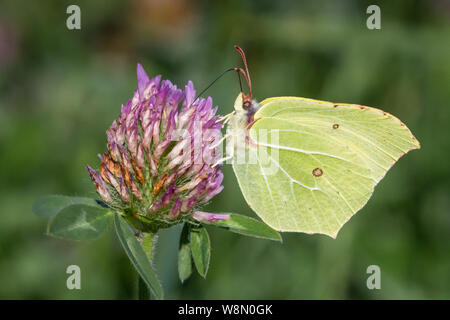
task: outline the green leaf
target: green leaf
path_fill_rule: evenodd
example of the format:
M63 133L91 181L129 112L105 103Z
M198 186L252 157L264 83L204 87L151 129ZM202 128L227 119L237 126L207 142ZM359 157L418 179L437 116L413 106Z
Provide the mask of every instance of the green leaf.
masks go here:
M232 232L238 233L243 235L272 240L281 242L282 240L280 233L270 227L264 223L250 217L242 215L236 214L231 214L229 219L224 220L220 220L213 222L204 222L205 224L212 225L218 227L224 228Z
M150 300L151 298L150 291L146 283L141 277L138 273L137 275L138 281L138 297L137 295L138 300Z
M193 260L198 272L201 276L205 278L208 270L210 259L210 240L207 231L202 225L198 227L190 227L190 243Z
M136 238L128 223L120 216L116 214L114 219L116 232L119 239L126 253L142 279L157 299L163 299L163 290L155 272L143 248Z
M178 257L178 269L179 277L182 282L189 278L192 272L192 266L191 247L189 241L189 227L187 223L185 223L182 230L180 238Z
M79 204L66 207L53 218L49 222L47 231L48 235L69 240L92 240L97 238L103 234L112 220L113 213L107 209Z
M84 197L75 197L60 195L47 195L36 200L32 206L32 210L35 215L42 218L50 218L54 216L58 213L63 209L69 206L77 204L83 204L89 206L98 207L105 206L102 201Z
M153 249L157 239L157 237L155 233L142 233L142 239L141 244L147 257L150 262L151 263L152 263L153 257ZM150 298L150 293L149 288L139 274L138 275L138 299L141 300L149 300Z

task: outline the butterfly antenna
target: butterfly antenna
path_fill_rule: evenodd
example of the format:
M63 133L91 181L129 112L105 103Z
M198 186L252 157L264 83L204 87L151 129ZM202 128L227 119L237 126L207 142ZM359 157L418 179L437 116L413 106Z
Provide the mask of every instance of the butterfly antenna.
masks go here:
M226 70L215 79L203 90L199 93L195 99L192 104L196 102L200 96L204 93L217 81L221 78L227 73L231 71L235 71L235 68L231 68Z
M244 92L243 91L242 85L240 72L237 72L238 80L239 80L240 92ZM237 68L234 68L235 72Z
M245 70L245 71L241 68L235 68L235 72L236 71L242 74L243 74L249 88L249 96L251 100L252 95L252 91L251 80L250 76L246 59L244 51L238 46L236 44L234 47L238 52L241 56L244 64Z

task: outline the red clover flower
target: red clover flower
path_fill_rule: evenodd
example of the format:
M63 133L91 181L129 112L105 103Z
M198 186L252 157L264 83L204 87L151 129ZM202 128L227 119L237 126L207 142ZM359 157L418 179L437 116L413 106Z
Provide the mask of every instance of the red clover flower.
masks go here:
M166 227L191 217L199 221L214 221L230 218L227 214L214 214L198 210L222 190L223 174L219 165L213 165L222 157L217 142L221 135L222 123L216 113L218 107L212 108L212 98L196 98L193 84L190 80L183 90L179 89L168 80L161 81L161 75L149 79L142 66L138 63L137 70L138 89L122 108L119 118L115 120L106 132L108 151L99 156L101 160L99 171L86 167L99 195L106 203L126 216L136 217L154 228Z

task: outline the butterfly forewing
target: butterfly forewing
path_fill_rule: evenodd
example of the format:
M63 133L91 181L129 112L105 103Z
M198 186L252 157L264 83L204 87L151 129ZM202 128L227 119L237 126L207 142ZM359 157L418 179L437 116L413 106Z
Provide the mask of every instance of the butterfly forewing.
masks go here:
M233 159L233 167L244 196L251 207L265 222L276 230L326 234L335 237L342 225L369 200L375 186L398 159L409 150L419 148L419 144L405 125L395 117L377 109L356 105L336 104L328 102L292 97L269 98L261 103L261 108L255 115L256 121L249 131L250 143L246 147L247 158L257 160L244 162Z

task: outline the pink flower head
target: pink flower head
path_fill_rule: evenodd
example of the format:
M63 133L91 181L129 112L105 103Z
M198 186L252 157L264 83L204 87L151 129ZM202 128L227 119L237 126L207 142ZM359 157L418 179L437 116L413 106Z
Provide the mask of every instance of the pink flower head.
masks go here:
M190 80L183 90L179 89L168 80L162 80L160 75L150 79L139 63L137 69L137 80L138 88L131 99L122 107L120 116L115 120L107 131L107 151L102 156L99 171L87 168L101 198L111 206L123 212L144 215L150 220L167 221L177 221L186 216L191 216L198 220L203 219L196 209L203 205L223 189L222 183L223 175L219 166L213 166L220 155L218 147L214 147L213 135L219 135L222 128L211 98L197 98L193 84ZM222 214L213 219L222 219Z

